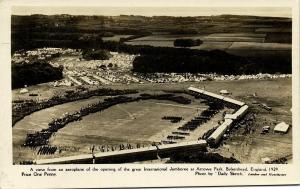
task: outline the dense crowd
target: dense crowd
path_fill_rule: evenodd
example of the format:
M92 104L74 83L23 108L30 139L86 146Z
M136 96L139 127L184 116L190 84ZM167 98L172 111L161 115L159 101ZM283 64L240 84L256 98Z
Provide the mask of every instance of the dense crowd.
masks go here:
M188 132L177 131L173 131L172 134L180 135L184 135L187 136L191 134Z
M213 103L209 105L209 108L201 112L200 115L199 115L195 117L190 121L186 123L182 126L178 128L178 130L185 131L192 131L194 130L202 124L208 121L209 120L224 107L222 104Z
M173 135L169 135L168 134L167 139L172 140L180 140L185 139L185 136Z
M43 146L40 148L39 149L37 153L39 155L49 155L53 154L57 151L57 147L55 146Z
M71 114L66 112L62 117L54 119L48 124L48 128L31 134L27 134L26 140L25 141L24 146L34 147L38 146L47 145L52 134L56 132L60 129L64 127L69 123L79 120L84 116L89 115L87 114L98 112L117 104L126 103L135 101L152 99L163 100L169 100L184 104L191 100L181 96L176 96L172 94L166 94L154 95L146 94L142 94L138 97L118 96L104 99L104 102L100 101L97 103L88 105L87 107L82 107L79 111L75 111L75 112Z
M87 106L82 108L78 111L77 111L72 114L67 113L65 114L60 118L54 119L48 124L50 126L46 129L43 129L39 132L38 132L31 134L27 134L27 137L25 141L24 146L39 146L48 144L49 140L49 139L53 133L57 132L58 130L62 128L69 123L78 120L82 117L94 112L101 111L116 104L128 102L135 100L134 98L130 97L120 96L116 96L118 97L108 98L103 101L105 102L100 102L93 104Z
M25 160L18 163L21 165L30 165L34 164L34 162L30 160Z
M207 103L209 107L191 120L185 123L181 126L177 128L177 131L173 131L172 134L167 136L167 140L162 140L161 142L165 144L170 144L177 143L177 140L182 140L186 138L186 136L189 136L191 131L193 131L200 126L205 123L209 120L222 109L224 108L224 105L220 103L215 102L213 103ZM210 132L205 133L206 138L207 137L214 131L212 130L208 131ZM199 141L201 138L200 136Z
M18 121L25 117L26 116L36 111L47 108L57 105L65 103L89 98L93 96L99 96L110 95L108 96L120 95L136 93L138 92L134 90L116 90L104 88L93 90L86 90L83 88L79 87L76 91L72 91L65 94L66 95L54 96L48 100L42 101L32 101L34 100L27 101L21 104L15 104L13 105L12 118L13 125Z
M152 73L141 73L137 72L133 74L139 78L147 81L151 83L172 83L191 82L211 81L212 80L217 81L221 81L230 80L228 81L237 80L257 80L268 79L287 78L291 78L292 74L274 74L262 73L245 75L226 75L210 73L200 74L202 73L158 73L160 72Z
M144 148L145 146L145 144L141 145L143 144L138 143L134 144L126 143L125 144L121 143L123 144L113 145L101 145L97 147L99 148L97 148L94 146L89 149L92 151L97 151L97 150L101 152L119 151L124 150L133 149Z
M171 123L176 123L180 122L183 118L182 117L174 116L165 116L161 118L165 120L170 120Z

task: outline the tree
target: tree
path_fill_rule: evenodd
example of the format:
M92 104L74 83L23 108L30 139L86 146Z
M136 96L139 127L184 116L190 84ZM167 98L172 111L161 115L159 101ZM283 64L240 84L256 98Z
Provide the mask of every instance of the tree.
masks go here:
M93 50L89 49L88 50L84 50L82 54L83 58L87 60L107 60L112 57L112 56L109 51L101 49L97 50Z

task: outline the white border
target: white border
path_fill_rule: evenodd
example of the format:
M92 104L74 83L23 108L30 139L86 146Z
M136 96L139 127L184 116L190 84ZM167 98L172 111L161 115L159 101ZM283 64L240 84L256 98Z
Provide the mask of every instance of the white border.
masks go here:
M252 0L247 2L238 0L175 0L171 1L165 0L154 0L150 1L142 0L102 0L98 1L86 0L73 0L65 1L57 0L47 1L37 0L25 1L15 0L13 1L5 0L0 2L0 62L1 68L0 79L1 83L0 98L1 107L0 112L1 127L0 134L0 188L14 188L18 187L29 188L36 187L40 188L75 187L128 187L187 186L207 186L242 185L258 185L295 184L299 184L299 169L300 165L299 146L300 137L299 126L300 121L299 110L299 99L300 93L299 78L299 0ZM196 6L203 7L261 7L265 6L272 7L293 7L293 13L293 83L292 81L293 94L293 164L289 165L279 165L283 172L287 172L290 176L279 179L270 177L257 178L243 177L236 178L228 177L198 177L188 174L166 174L162 173L148 174L136 174L132 173L124 174L103 174L99 175L91 174L72 174L56 177L43 177L39 178L33 177L20 177L20 170L28 170L30 166L12 165L12 143L11 120L11 94L10 55L10 24L11 6L33 6L31 5L40 6L87 6L120 7L144 6L161 7L165 6L176 7L192 7ZM54 167L74 167L74 165L51 166ZM108 167L113 165L94 165L98 167ZM127 167L134 167L139 165L128 164ZM204 166L215 166L212 164L201 164ZM87 167L87 165L75 165L78 167ZM243 164L239 165L231 165L240 167L248 164ZM193 163L185 166L195 166ZM157 165L148 165L148 167L155 166Z

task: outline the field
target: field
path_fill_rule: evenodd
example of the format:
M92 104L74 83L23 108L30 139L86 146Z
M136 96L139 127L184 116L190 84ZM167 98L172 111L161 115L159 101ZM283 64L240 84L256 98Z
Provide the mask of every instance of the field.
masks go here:
M265 51L263 50L272 51L270 50L276 51L280 51L287 50L285 51L291 50L291 44L273 43L265 43L247 42L233 42L229 49L232 50L260 50Z
M187 39L185 38L194 39L203 39L205 35L199 35L195 34L195 35L188 34L182 35L177 35L168 34L164 35L152 35L139 38L131 40L129 41L174 41L176 39Z
M204 41L221 42L257 42L262 43L264 42L264 38L258 37L244 37L236 36L232 37L224 36L208 36L203 39Z
M12 91L13 101L28 100L46 100L54 96L65 95L76 88L93 89L97 88L126 89L132 89L138 91L137 95L144 93L153 94L161 94L178 90L186 90L190 86L201 88L216 93L223 89L229 90L231 98L243 101L250 106L250 114L256 116L249 133L243 124L238 128L232 130L228 139L223 141L220 147L207 149L226 157L234 157L242 163L261 163L261 159L267 157L273 160L284 157L292 160L292 128L285 134L280 135L273 132L275 125L283 121L292 125L292 114L290 110L292 105L292 86L291 78L260 79L218 81L207 75L199 76L200 80L192 80L190 75L174 75L174 80L167 80L173 73L158 79L156 73L145 77L141 73L133 72L133 63L137 55L144 52L185 52L181 49L142 47L131 47L135 45L146 45L158 47L172 47L175 39L202 39L203 44L189 48L201 50L219 50L242 57L237 58L236 62L247 63L245 67L235 64L235 56L223 55L228 58L220 58L222 64L212 67L211 73L219 74L218 68L233 70L223 63L234 65L238 68L236 74L258 74L252 71L252 62L256 66L255 70L265 73L291 73L283 69L271 70L278 65L284 65L288 67L291 63L292 18L282 18L229 15L186 17L167 17L128 16L124 15L111 17L105 16L38 15L26 16L18 16L12 15L12 52L18 54L20 49L29 50L45 47L57 47L75 49L92 49L103 48L114 52L113 57L108 60L82 60L78 52L76 56L65 54L52 59L50 64L64 66L63 74L64 78L60 80L27 87L30 92L20 95L20 89ZM115 105L100 112L92 113L79 120L65 125L52 135L48 144L59 148L54 155L42 155L36 153L40 148L22 147L28 134L47 128L49 122L56 118L62 117L66 112L73 113L93 103L102 102L106 97L92 97L88 99L62 104L35 112L16 123L12 129L13 141L13 160L16 164L21 161L91 153L91 147L95 145L97 153L103 149L117 149L120 144L145 145L166 140L171 133L209 107L188 94L179 94L192 99L192 104L184 105L169 101L155 100L147 100ZM224 108L205 123L190 133L183 139L177 140L195 141L213 127L218 126L225 112L230 112L234 110ZM203 53L208 55L202 59L209 66L223 52L217 52ZM163 116L173 116L184 117L180 122L175 123L162 119ZM263 126L270 126L270 132L264 135L260 134ZM259 105L264 104L271 107L273 111L268 111ZM176 61L168 57L165 62L175 65ZM160 53L149 54L159 58L152 63L159 63ZM178 54L178 65L185 65ZM122 38L131 38L124 42L117 43ZM266 71L261 71L260 68L266 68ZM15 108L18 102L13 102ZM186 72L196 71L191 69ZM222 74L234 74L229 72Z
M148 45L158 47L174 47L173 43L175 39L182 38L199 39L203 41L203 44L189 48L195 49L204 50L223 50L230 53L237 55L246 56L253 56L264 53L257 52L257 54L251 53L252 50L257 51L270 51L274 51L274 53L282 51L291 51L291 43L285 42L286 40L289 41L289 33L280 33L276 32L266 33L270 31L257 33L255 32L246 32L242 33L238 32L232 33L215 33L204 35L152 35L144 37L139 38L125 42L126 44L131 45ZM277 29L275 28L269 28L272 29Z
M97 145L117 145L121 143L128 143L135 144L139 143L144 144L149 144L154 141L160 141L168 136L171 132L176 130L177 126L169 121L161 119L164 116L181 116L186 120L190 120L197 112L197 106L195 105L185 107L178 104L166 101L162 101L148 100L150 101L135 102L121 105L117 105L102 112L92 114L83 118L82 121L72 123L63 129L55 136L53 144L56 145L63 143L67 145L75 145L82 148L83 153L89 153L82 147L86 146ZM83 137L88 140L80 139Z
M185 121L191 119L196 113L205 107L197 101L193 100L192 104L187 107L172 102L151 100L123 104L112 107L102 112L91 114L81 120L82 121L72 123L57 132L50 140L50 144L59 146L69 150L63 150L61 153L53 155L37 155L35 151L31 149L20 147L24 141L26 134L46 127L48 122L55 117L60 117L63 113L76 111L81 107L86 105L104 99L99 97L93 97L88 99L56 106L36 112L24 118L13 127L13 144L14 162L34 158L47 158L86 153L90 153L90 148L93 144L97 147L104 145L116 146L122 143L149 145L153 141L160 141L177 128L179 123L174 124L160 118L164 116L172 115L177 116L182 116ZM291 79L272 79L268 80L230 81L216 81L196 83L179 83L175 85L165 84L145 84L115 85L110 87L117 89L137 89L142 92L153 93L161 93L162 90L185 89L191 85L201 88L205 87L206 90L217 93L222 89L226 89L231 92L232 97L246 102L252 108L256 115L256 120L253 126L254 132L250 134L243 134L244 128L233 131L230 137L220 148L211 150L219 153L224 156L231 157L234 153L234 157L244 163L261 163L261 158L268 157L274 159L286 156L292 154L292 128L287 134L283 135L273 134L272 130L276 124L283 121L291 125ZM221 117L222 111L210 121L193 132L186 140L194 140L201 136L208 129L216 126ZM45 85L35 86L35 90L44 89L40 92L48 94L53 89ZM265 135L260 134L261 128L266 125L270 125L271 129L270 133ZM265 103L273 109L271 113L258 106L257 103ZM13 95L13 98L22 98L21 94L17 95ZM272 145L276 142L276 146ZM15 89L14 94L17 94Z
M191 49L208 50L216 50L216 49L220 50L224 50L224 51L228 49L233 43L234 42L219 42L209 41L205 41L204 43L199 46L191 47Z
M85 117L81 121L70 123L64 128L58 131L55 136L51 137L49 145L58 146L62 148L79 148L75 151L63 151L62 153L51 156L65 156L77 154L83 154L90 153L90 147L94 145L98 147L103 145L116 146L124 143L149 145L153 142L159 142L164 139L179 127L182 123L175 124L161 118L164 116L181 116L185 120L189 120L193 118L195 114L207 107L196 102L187 106L168 101L147 100L140 102L134 102L126 104L122 104L114 106L102 112L91 114ZM20 121L13 127L13 142L15 162L36 158L49 158L49 156L38 156L35 150L27 148L21 147L25 140L27 133L32 133L48 127L48 123L54 118L57 118L67 112L71 113L80 109L80 108L102 100L106 97L91 97L93 98L63 104L42 110L34 113ZM205 131L197 131L204 133Z
M125 44L136 45L147 45L159 47L173 47L173 41L178 38L190 38L203 40L204 44L194 49L211 50L215 49L224 50L228 49L228 42L244 42L251 43L255 42L262 46L262 50L270 50L281 50L281 47L274 47L273 43L291 44L292 18L255 17L251 16L233 15L204 16L192 17L170 17L166 19L163 17L152 17L128 16L124 15L113 17L76 17L72 20L70 15L50 16L18 16L12 15L12 38L13 50L20 49L24 49L25 46L38 48L46 46L78 48L78 42L73 44L72 41L79 39L81 35L93 34L99 34L99 37L107 32L115 36L106 38L104 34L101 38L104 41L118 41L122 38L131 36L138 37L128 41ZM27 24L28 31L24 29L24 23L35 23L46 28L42 35L39 30ZM54 31L49 23L56 23L62 26L63 36L61 31ZM248 56L244 51L241 56ZM269 43L267 48L263 43ZM247 49L250 54L251 46ZM25 39L29 41L26 44Z
M157 47L174 47L173 42L174 41L164 40L160 41L156 40L152 41L131 41L125 42L125 44L132 45L147 45Z
M133 35L115 35L111 37L102 37L102 40L105 41L115 41L119 42L121 38L126 38L131 36Z

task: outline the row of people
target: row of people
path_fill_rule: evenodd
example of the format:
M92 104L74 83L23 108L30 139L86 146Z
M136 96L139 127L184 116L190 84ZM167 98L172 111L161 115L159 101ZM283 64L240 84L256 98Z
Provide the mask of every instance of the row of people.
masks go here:
M96 151L104 152L117 151L132 149L144 148L145 147L144 143L143 145L139 143L135 144L125 143L127 144L111 145L104 145L98 146L98 150L96 147L97 146L93 146L89 148L92 153Z
M165 116L161 118L165 120L170 120L172 124L173 123L177 123L180 122L183 118L182 117L174 116Z
M192 131L194 130L202 124L207 122L209 120L223 108L222 106L217 106L213 104L210 104L208 109L205 110L200 113L201 114L197 116L183 125L184 126L179 127L178 130L185 131Z
M51 135L59 130L69 123L81 119L81 117L88 115L90 113L92 113L103 110L107 108L120 103L129 102L134 100L135 99L131 97L121 96L116 96L118 97L108 98L103 101L105 102L99 102L80 109L80 111L77 111L72 114L66 113L61 118L53 119L48 125L50 126L46 129L42 129L41 131L33 133L34 134L27 134L26 140L25 141L24 146L40 146L48 144Z
M85 88L81 87L73 91L67 91L66 94L62 95L53 96L52 98L42 101L32 100L26 101L22 103L18 103L13 105L13 124L14 124L25 116L37 111L57 105L62 104L68 102L89 98L93 96L100 96L109 95L111 96L128 94L137 93L137 91L133 90L116 90L105 88L101 88L93 90L88 90Z
M40 147L37 153L39 155L49 155L53 154L57 151L57 147L55 146L43 146L41 147Z

